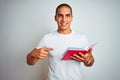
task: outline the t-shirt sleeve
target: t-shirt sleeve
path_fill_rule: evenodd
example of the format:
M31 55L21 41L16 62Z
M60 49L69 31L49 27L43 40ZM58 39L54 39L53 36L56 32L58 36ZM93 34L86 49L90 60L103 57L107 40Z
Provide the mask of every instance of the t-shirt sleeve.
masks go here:
M35 48L37 49L42 48L46 46L45 43L45 35L40 41L36 47Z

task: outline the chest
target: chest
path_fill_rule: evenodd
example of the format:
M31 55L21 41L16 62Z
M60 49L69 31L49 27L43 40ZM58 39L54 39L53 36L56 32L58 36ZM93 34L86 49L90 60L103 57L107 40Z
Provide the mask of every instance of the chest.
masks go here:
M55 49L52 51L50 51L50 55L53 56L60 56L64 54L65 50L69 47L83 48L84 48L85 44L85 42L82 38L72 37L58 37L56 38L51 38L46 41L47 46L45 47L49 47Z

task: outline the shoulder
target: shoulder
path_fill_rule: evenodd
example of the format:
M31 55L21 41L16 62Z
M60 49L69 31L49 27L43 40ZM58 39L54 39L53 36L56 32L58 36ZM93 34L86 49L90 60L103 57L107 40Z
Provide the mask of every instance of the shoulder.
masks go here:
M58 34L54 31L54 32L49 33L44 35L42 38L47 40L48 39L52 38Z
M51 37L57 34L55 31L44 35L46 37Z

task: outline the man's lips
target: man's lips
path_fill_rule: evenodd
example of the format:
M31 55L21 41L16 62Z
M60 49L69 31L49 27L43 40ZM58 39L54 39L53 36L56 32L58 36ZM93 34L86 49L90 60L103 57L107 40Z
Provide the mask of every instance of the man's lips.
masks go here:
M61 23L62 26L66 26L68 24L66 23Z

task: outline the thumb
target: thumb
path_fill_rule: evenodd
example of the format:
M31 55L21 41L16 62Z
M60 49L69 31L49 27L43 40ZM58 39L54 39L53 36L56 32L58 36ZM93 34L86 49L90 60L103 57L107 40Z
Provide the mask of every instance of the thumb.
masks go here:
M93 50L91 47L88 51L88 53L91 53Z

